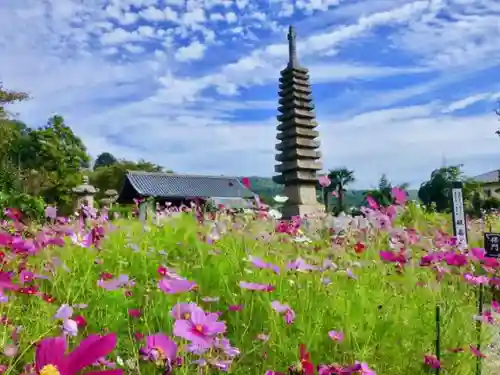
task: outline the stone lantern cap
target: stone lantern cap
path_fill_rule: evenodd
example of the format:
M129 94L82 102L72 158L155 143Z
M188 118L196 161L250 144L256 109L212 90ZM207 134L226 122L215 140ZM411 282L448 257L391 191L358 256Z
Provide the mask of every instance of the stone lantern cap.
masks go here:
M100 191L96 188L94 186L90 185L88 176L84 176L83 179L83 183L72 189L75 194L82 195L93 195Z
M107 189L109 190L106 190L104 194L108 197L113 197L118 195L118 192L116 190L112 189Z

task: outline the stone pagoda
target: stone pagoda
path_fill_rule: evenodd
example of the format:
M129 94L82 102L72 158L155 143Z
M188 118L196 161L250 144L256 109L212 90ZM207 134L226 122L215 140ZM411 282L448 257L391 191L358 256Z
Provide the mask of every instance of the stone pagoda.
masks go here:
M280 142L275 146L278 153L274 159L279 163L275 167L275 171L278 175L272 178L275 182L284 186L284 194L288 199L283 208L283 217L288 218L299 215L301 216L321 211L323 207L317 202L316 189L318 178L316 173L323 168L320 159L322 154L318 151L320 143L317 139L319 135L315 119L314 108L312 101L308 70L298 64L296 45L296 36L294 28L290 25L288 34L289 54L289 61L287 66L281 73L279 88L279 105L278 110L281 114L277 116L279 122L277 138Z

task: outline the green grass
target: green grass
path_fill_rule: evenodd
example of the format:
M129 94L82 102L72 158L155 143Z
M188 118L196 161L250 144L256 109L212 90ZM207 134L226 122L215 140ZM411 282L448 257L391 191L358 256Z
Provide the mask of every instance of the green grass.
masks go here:
M446 275L443 281L437 283L434 271L418 266L408 266L402 275L396 274L394 265L381 263L377 251L387 249L387 236L371 229L367 249L360 257L351 250L360 232L347 233L347 246L333 247L326 238L317 237L311 245L279 241L287 235L275 235L271 241L255 240L257 236L272 229L268 223L252 222L242 219L239 229L232 229L213 245L200 238L209 232L209 227L201 227L190 217L168 221L160 228L151 225L145 231L137 221L124 221L116 223L118 230L108 233L100 251L68 244L63 248L48 248L29 260L29 267L40 272L43 263L57 255L69 269L69 273L60 267L51 279L37 282L43 291L58 298L53 305L33 296L15 295L8 304L1 305L2 313L24 328L20 343L20 355L10 359L3 356L1 363L11 366L7 374L19 374L21 366L33 360L32 344L44 337L58 335L60 331L59 323L52 318L60 304L88 304L87 308L76 312L84 316L89 325L78 334L82 338L91 333L117 332L119 344L110 359L138 360L138 350L141 345L133 336L137 331L146 334L162 332L172 335L173 320L168 313L176 303L194 301L209 311L220 311L227 324L227 336L242 352L232 365L230 374L263 374L269 369L284 371L298 360L298 344L306 344L314 362L350 364L357 360L368 363L379 375L426 374L430 371L423 366L423 355L434 351L436 303L441 306L442 374L465 375L474 374L475 359L468 351L456 354L446 350L476 343L474 316L476 312L475 288L461 282L458 275ZM320 265L324 259L331 258L340 268L334 271L302 273L282 271L280 275L253 267L247 260L250 254L283 267L299 255L310 263ZM173 268L182 276L196 282L200 290L178 295L166 295L157 288L157 268L161 265ZM132 296L125 296L123 290L107 291L96 286L101 272L108 272L114 275L127 274L136 281ZM289 326L270 306L274 300L289 304L296 313L296 321ZM277 288L271 293L242 290L239 286L240 281L268 283ZM162 373L154 365L140 361L140 373L145 375ZM345 341L336 344L327 336L330 330L344 331ZM195 366L189 364L191 356L187 355L186 365L174 372L180 374L196 374ZM144 312L140 319L129 318L127 310L137 307ZM438 224L423 229L423 243ZM200 299L205 296L220 297L217 303L206 303ZM8 343L9 329L2 327L2 343ZM228 305L245 305L241 311L227 311ZM349 278L343 270L348 267L355 273L356 279ZM261 332L270 336L266 343L256 338ZM419 246L413 246L414 257L418 258ZM438 217L434 222L444 224L444 218ZM328 286L322 281L324 277L332 280ZM139 251L133 251L130 244L138 246ZM206 374L218 372L207 369Z

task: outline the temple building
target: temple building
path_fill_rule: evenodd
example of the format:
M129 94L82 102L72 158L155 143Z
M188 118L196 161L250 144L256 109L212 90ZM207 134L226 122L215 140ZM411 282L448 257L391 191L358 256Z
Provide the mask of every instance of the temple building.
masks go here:
M278 110L281 114L277 116L279 122L277 138L280 142L275 146L278 153L274 159L279 163L274 167L277 175L272 178L275 182L284 186L284 194L289 198L282 210L284 218L289 218L293 216L316 213L322 209L317 200L316 189L318 177L316 172L322 169L322 165L320 161L321 155L319 148L320 144L318 140L319 132L314 129L318 126L315 120L314 107L308 69L301 67L298 61L296 45L296 36L294 28L290 26L288 35L289 55L288 65L281 73L279 88L279 105Z
M117 198L118 203L132 203L134 199L153 198L157 203L164 204L168 202L173 205L188 204L191 202L209 202L217 206L221 205L227 208L250 208L254 206L255 193L245 187L239 179L235 177L218 176L186 175L161 172L127 171L123 185Z

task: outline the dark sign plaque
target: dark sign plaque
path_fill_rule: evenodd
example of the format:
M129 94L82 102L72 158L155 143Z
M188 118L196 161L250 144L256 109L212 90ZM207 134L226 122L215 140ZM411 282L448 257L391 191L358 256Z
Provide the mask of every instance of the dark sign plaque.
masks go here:
M500 258L500 233L484 233L484 245L487 257L496 258Z

